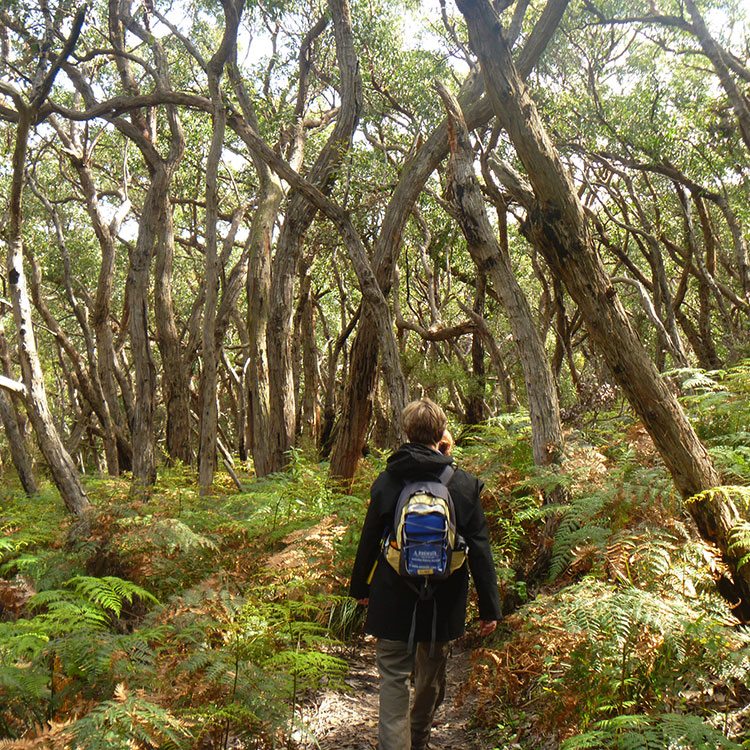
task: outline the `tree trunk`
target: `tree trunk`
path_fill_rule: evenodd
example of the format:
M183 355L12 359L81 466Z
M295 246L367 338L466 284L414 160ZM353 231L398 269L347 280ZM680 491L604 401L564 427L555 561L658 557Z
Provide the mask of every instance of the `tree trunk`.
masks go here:
M234 0L222 0L225 18L224 33L219 47L209 62L207 68L209 90L212 107L212 122L213 130L206 170L206 196L205 299L203 315L202 344L203 363L200 396L199 484L201 496L210 492L216 466L218 419L217 387L218 383L218 361L216 331L220 267L217 236L218 206L218 171L223 148L226 125L226 115L224 99L220 86L225 66L235 47L243 4Z
M48 404L44 380L34 334L31 307L23 264L22 219L22 198L24 182L24 169L31 122L33 111L23 106L19 111L12 165L13 173L9 206L9 220L7 260L7 275L18 340L18 350L23 380L26 390L26 401L27 411L36 435L39 447L50 468L53 479L68 510L76 516L83 516L89 507L89 502L72 459L65 449L54 425Z
M371 322L365 318L360 322L352 352L349 378L344 396L338 431L331 458L331 475L349 480L353 476L362 453L372 408L372 394L363 394L362 387L375 387L378 356L378 335ZM403 229L419 194L429 177L449 152L447 122L444 121L434 130L414 156L404 165L397 185L388 204L374 250L374 264L378 282L384 295L388 296L393 280L393 271L400 247ZM569 0L549 0L519 56L519 68L525 76L531 71L557 28ZM482 97L482 77L469 77L459 97L469 130L488 123L492 115L492 107L487 97Z
M737 119L741 137L749 151L750 149L750 108L747 97L734 81L724 60L725 53L711 36L697 7L694 0L685 0L685 5L691 17L694 32L699 41L704 53L712 63Z
M20 427L18 416L12 395L4 390L0 390L0 416L6 435L11 453L12 460L22 486L27 495L33 495L39 490L33 472L33 463L23 434ZM0 320L0 358L3 374L6 378L11 379L12 375L7 364L9 358L7 342L3 324Z
M451 154L447 191L456 209L458 221L466 238L468 250L480 274L486 274L491 281L507 315L524 374L532 429L532 440L534 460L537 465L546 466L561 459L564 447L556 385L543 343L538 333L528 301L514 274L507 249L502 247L496 238L486 212L484 198L475 174L469 134L458 102L441 84L438 91L448 111Z
M299 433L310 442L311 447L317 449L320 437L321 421L321 412L319 394L321 390L321 382L319 362L319 354L316 342L316 325L315 308L311 288L311 278L308 273L302 288L301 313L297 329L300 333L302 354L302 370L304 382Z
M294 283L304 237L317 211L299 191L293 191L273 263L271 292L274 302L269 318L267 336L270 378L271 414L270 434L272 470L277 471L286 466L288 450L293 446L296 417L296 397L294 386L291 335ZM324 194L328 194L333 186L337 170L350 146L361 108L361 84L358 61L353 42L352 24L348 0L328 0L334 26L339 74L341 103L335 127L312 168L308 180Z
M552 271L563 280L571 296L577 303L593 341L604 356L611 371L644 424L683 497L691 499L688 508L703 538L718 547L729 564L734 580L734 593L747 609L750 604L750 567L737 564L747 550L730 547L730 538L741 518L735 504L712 493L699 494L721 483L705 448L700 442L676 399L659 375L633 330L599 259L584 220L584 212L576 191L545 131L535 106L518 75L504 40L498 18L487 0L458 0L458 5L467 22L471 44L481 62L485 85L500 123L505 127L530 180L535 196L523 229L544 255Z
M154 292L154 310L156 337L162 364L162 396L166 409L166 452L170 461L178 461L187 466L192 464L194 456L191 435L190 408L190 385L191 373L190 352L182 344L175 317L172 293L173 259L174 255L174 231L171 201L166 191L161 197L162 204L161 211L164 220L160 228L155 247Z
M251 248L247 284L248 309L249 363L247 369L248 399L248 419L250 427L250 447L256 475L265 476L273 471L268 436L270 432L270 390L266 340L267 323L269 315L271 294L271 248L273 228L283 196L280 179L264 164L259 171L261 197L250 228Z
M465 416L467 424L480 424L487 418L485 398L486 394L486 374L484 356L484 349L481 332L474 330L472 334L471 353L473 382L466 405ZM476 286L476 294L473 308L473 312L479 317L483 317L484 313L486 293L486 278L482 275L477 273Z
M170 170L162 165L152 175L142 213L136 245L131 254L129 270L126 283L127 296L129 301L129 328L135 380L134 409L132 429L133 445L133 493L145 492L156 481L156 469L154 435L154 412L157 382L155 365L151 353L151 344L149 336L149 300L151 260L156 240L168 218L165 212L170 201L165 200L171 177Z

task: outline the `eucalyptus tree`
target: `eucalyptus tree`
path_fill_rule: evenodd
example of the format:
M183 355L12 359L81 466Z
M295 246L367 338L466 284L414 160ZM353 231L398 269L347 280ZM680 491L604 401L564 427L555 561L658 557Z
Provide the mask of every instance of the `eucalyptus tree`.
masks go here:
M204 307L202 344L203 364L200 398L201 407L200 420L200 450L199 481L201 493L207 494L211 488L215 466L218 414L217 405L217 372L218 366L217 345L215 329L216 325L220 273L217 243L218 197L217 175L224 142L226 124L226 110L220 85L225 66L234 53L237 42L237 35L244 0L224 0L225 29L220 45L206 65L209 93L212 105L212 122L213 132L207 161L206 182L206 273L205 277L206 299Z
M274 456L268 437L272 431L270 371L268 357L268 334L272 305L271 279L273 236L285 193L281 177L251 148L250 155L258 178L257 207L252 218L248 240L249 254L246 279L247 307L247 327L246 360L242 368L244 392L247 396L247 421L250 448L256 473L263 476L273 470ZM297 55L297 92L292 123L282 130L279 140L285 147L287 159L292 169L299 170L303 159L306 136L316 125L314 116L308 111L310 95L310 77L318 39L328 25L328 17L324 14L317 17L302 38ZM230 65L229 73L238 107L237 115L256 133L262 132L259 111L270 110L269 121L278 120L273 101L257 102L252 98L236 60ZM275 61L271 60L263 73L263 91L271 91L271 79ZM312 96L318 95L316 87ZM275 43L277 30L273 37Z
M416 200L431 174L448 154L448 123L444 121L433 129L428 137L420 141L418 148L403 164L399 178L385 210L373 251L374 265L379 284L385 294L389 294L392 285L395 265L404 229ZM362 452L372 410L372 395L377 377L378 343L376 328L364 318L360 323L352 350L349 374L340 417L338 435L331 458L331 474L343 478L352 478ZM545 6L519 54L519 68L523 76L528 75L542 54L558 25L567 4L567 0L551 0ZM492 116L492 109L488 99L483 96L482 79L474 72L465 80L458 98L464 111L467 126L472 129L489 122ZM522 3L519 7L522 15L526 6ZM514 23L513 28L518 30L520 24Z
M291 329L293 318L293 285L301 253L304 236L316 214L316 208L296 189L290 194L272 266L271 292L274 303L269 316L267 334L269 361L271 417L270 450L270 470L279 470L285 465L287 452L293 446L296 427L296 403L293 379L294 364L291 358ZM308 180L324 193L330 192L344 157L350 146L361 108L361 85L358 60L353 38L351 12L347 0L329 0L329 10L333 23L339 79L339 104L334 128L309 171Z
M15 124L8 217L4 232L7 245L7 274L17 338L22 381L16 392L23 395L27 411L35 432L39 446L67 508L75 515L83 515L90 505L70 456L63 445L50 412L37 344L24 264L23 201L26 162L31 132L50 93L60 69L76 47L85 18L85 9L80 9L70 22L70 32L61 44L56 44L57 27L66 19L65 7L60 6L53 9L47 8L35 18L25 17L18 26L5 16L3 21L21 29L21 43L26 43L25 23L35 23L42 29L34 47L21 53L5 70L0 85L0 92L13 106L2 105L2 116ZM26 80L15 72L23 65L32 72Z
M690 318L687 305L678 306L677 317L684 334L704 364L740 356L747 330L748 268L746 193L743 183L747 180L747 154L744 131L747 109L737 88L750 79L746 58L736 41L738 26L743 22L742 5L728 2L716 7L713 17L716 31L711 32L702 15L711 12L711 4L685 5L665 2L643 9L626 2L587 4L570 36L584 60L580 71L566 74L562 109L552 115L561 140L620 179L635 180L643 189L630 194L634 218L647 221L648 243L653 246L654 229L666 263L677 267L677 277L687 274L679 286L681 300L697 296L698 319ZM724 339L717 352L709 355L712 314L722 316L720 328ZM651 211L642 212L646 204L637 196L648 195L653 186L657 195Z
M20 388L13 377L8 344L5 336L4 325L0 320L0 365L3 369L1 378L4 384L0 390L0 417L8 442L12 461L22 486L27 495L34 495L38 490L38 484L34 472L33 461L22 429L22 425L16 403L25 393L25 388Z
M502 247L496 237L486 212L484 199L474 172L473 155L468 132L458 103L445 87L441 86L438 91L448 110L451 148L450 172L448 190L455 205L459 222L466 238L468 248L480 272L489 277L501 300L508 318L523 369L532 427L533 454L536 463L541 466L559 462L563 452L564 444L555 382L543 342L536 327L528 300L514 274L508 249Z
M86 385L85 394L101 425L108 472L116 475L121 469L130 470L132 463L132 449L129 430L129 419L121 401L116 372L121 382L124 378L117 354L111 321L113 292L116 280L117 236L131 209L128 190L126 169L120 180L107 180L106 188L98 183L94 163L97 149L105 148L101 144L106 138L104 132L51 116L48 120L61 146L59 151L61 176L65 175L63 165L67 159L78 177L77 192L84 205L100 250L101 257L94 294L84 293L85 308L75 300L70 259L64 265L66 298L75 311L85 341L90 374L86 377L80 364L75 368L84 375L78 379ZM109 217L99 196L108 190L113 191L119 203ZM64 251L66 232L61 231L54 207L50 205L49 212L55 222L59 246ZM109 148L117 149L117 144L108 144ZM65 346L68 351L75 347Z
M524 232L543 254L553 273L561 279L579 306L592 339L607 361L613 374L647 429L682 495L691 499L688 508L703 538L718 546L731 568L733 590L744 617L750 608L750 575L742 561L747 551L732 538L742 519L735 504L706 491L721 483L705 447L701 443L673 394L659 375L632 328L609 278L597 254L579 196L546 131L535 105L517 72L497 14L487 0L459 0L459 8L466 19L472 46L479 58L486 87L496 116L507 132L524 167L529 183L509 179L506 184L527 210Z

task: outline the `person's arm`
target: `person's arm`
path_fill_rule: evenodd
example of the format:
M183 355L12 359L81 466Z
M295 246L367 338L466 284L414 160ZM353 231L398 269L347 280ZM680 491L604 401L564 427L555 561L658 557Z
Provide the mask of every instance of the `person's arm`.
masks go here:
M358 600L360 604L366 605L369 594L369 586L373 571L378 562L381 550L381 544L385 527L380 511L379 495L376 481L371 492L371 497L359 542L351 576L349 595Z
M468 546L468 564L478 595L480 626L480 635L488 635L494 631L501 616L501 611L497 581L497 576L489 538L489 531L480 500L480 496L483 485L478 479L472 478L475 483L473 501L470 514L466 520L462 530Z

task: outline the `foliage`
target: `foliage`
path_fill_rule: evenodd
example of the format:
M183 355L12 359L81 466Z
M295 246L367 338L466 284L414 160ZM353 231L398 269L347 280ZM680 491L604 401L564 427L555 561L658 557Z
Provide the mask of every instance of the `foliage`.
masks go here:
M326 482L325 473L299 453L290 473L250 483L246 493L223 496L222 501L198 497L192 478L181 467L161 475L158 489L148 500L128 501L125 480L95 480L88 488L98 507L90 522L91 536L63 545L62 507L39 504L40 523L35 527L33 512L23 526L17 516L29 501L13 496L4 511L4 523L11 532L2 548L7 572L25 573L31 591L12 620L0 623L0 732L14 738L52 718L63 722L75 706L80 718L65 728L65 736L85 748L130 746L188 748L200 741L217 742L229 732L257 744L297 725L297 707L304 694L323 683L339 686L347 665L336 653L341 646L332 634L351 635L361 614L348 598L331 595L327 571L338 553L332 536L317 566L305 569L306 576L287 577L287 569L267 565L267 558L285 547L291 531L308 528L331 514L358 520L365 507L358 498L343 495ZM39 558L50 544L56 548L70 577L50 587L47 569L22 564L23 559Z
M733 750L739 750L742 746L727 739L721 732L702 721L699 717L677 713L670 713L655 716L637 715L622 715L615 718L598 722L592 730L565 741L561 746L561 750L610 750L661 750L666 747L675 750L699 750L711 748Z
M70 734L76 746L90 750L130 750L135 744L146 748L157 747L166 750L176 750L192 747L192 736L187 724L173 716L169 711L139 696L129 696L120 684L115 692L115 699L103 702L95 707L84 717L73 724L70 728Z
M568 502L549 511L560 516L552 549L550 586L505 621L501 642L478 653L472 681L466 687L482 725L497 727L498 746L584 748L693 748L738 747L750 740L744 722L750 666L750 634L738 625L714 585L723 568L714 551L696 538L686 510L643 430L616 421L597 421L596 431L587 429L567 438L568 455L557 475L498 473L493 477L507 493L488 514L494 534L501 538L508 568L519 570L519 558L530 554L537 527L548 518L542 500L546 478L565 485ZM678 387L692 389L684 398L696 425L709 425L715 437L712 449L729 455L735 447L744 448L747 367L696 377L691 371ZM748 487L741 483L715 488L687 502L731 501L742 515L730 542L736 550L747 550ZM735 469L724 476L747 481L733 452ZM583 435L600 441L589 447L580 444ZM498 463L511 459L506 445ZM720 403L710 396L722 393Z

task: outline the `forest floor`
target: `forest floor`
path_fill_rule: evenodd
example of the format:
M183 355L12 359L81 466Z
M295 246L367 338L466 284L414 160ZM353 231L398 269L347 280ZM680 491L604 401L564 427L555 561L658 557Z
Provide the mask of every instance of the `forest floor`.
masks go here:
M303 709L303 719L309 734L299 745L306 750L373 750L377 745L378 693L378 677L375 662L374 639L361 640L358 649L348 657L349 673L345 679L346 690L326 690L316 695ZM472 708L470 700L462 701L462 687L466 684L471 668L470 658L472 650L464 639L455 643L448 665L446 699L436 714L430 744L431 750L488 750L496 746L486 733L472 727Z

